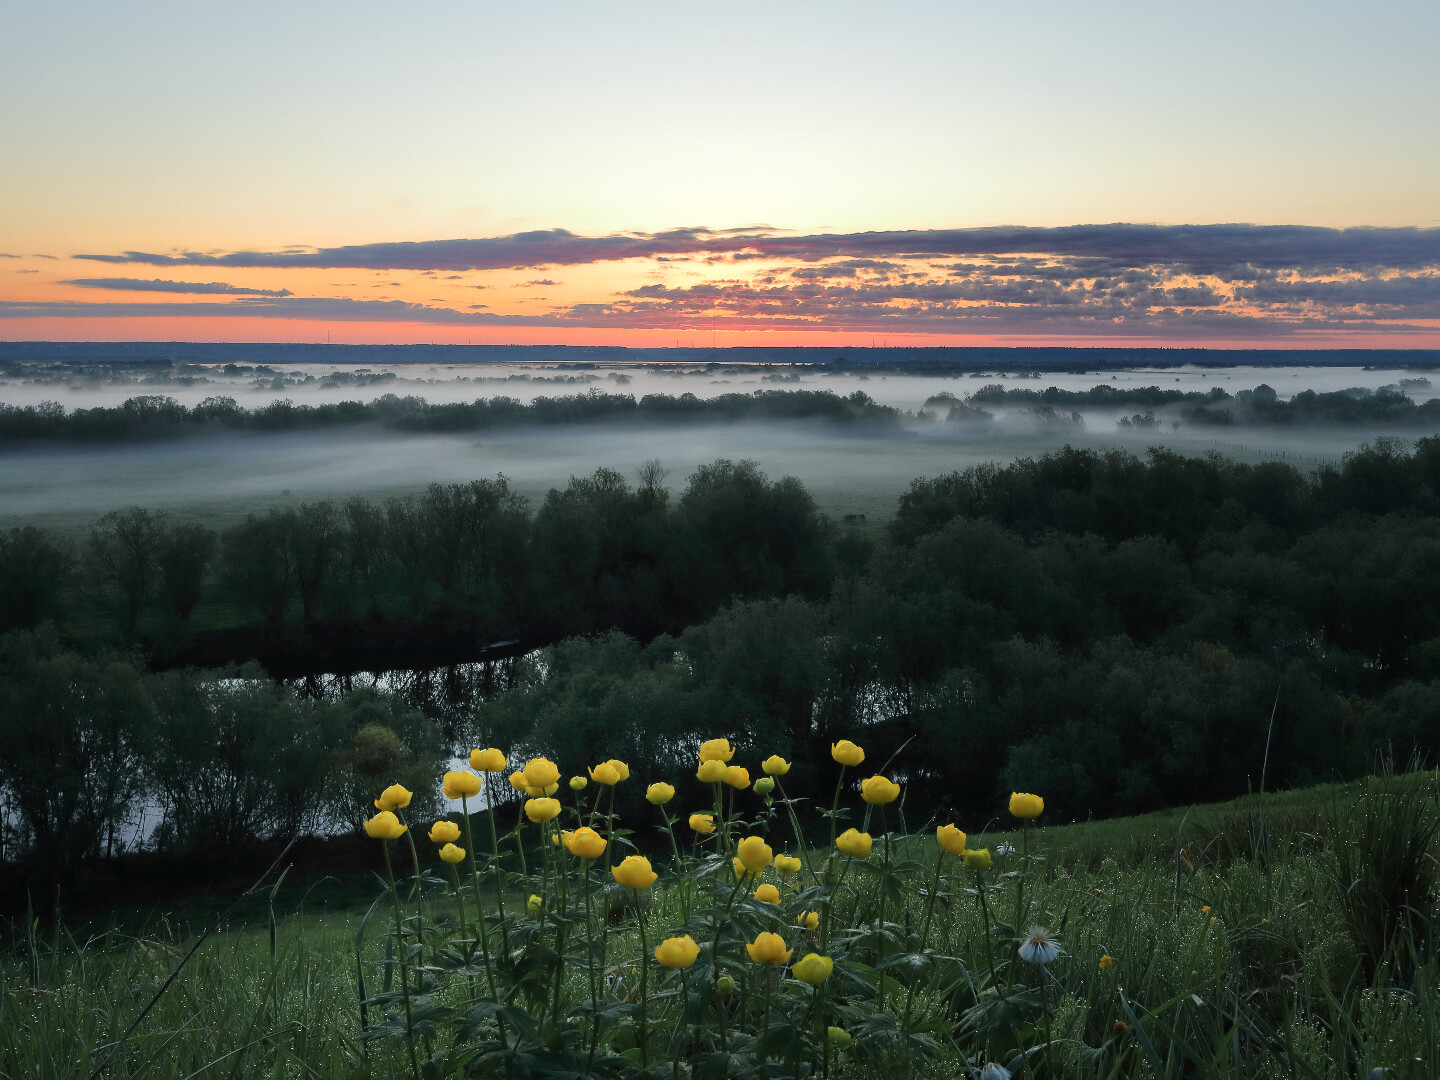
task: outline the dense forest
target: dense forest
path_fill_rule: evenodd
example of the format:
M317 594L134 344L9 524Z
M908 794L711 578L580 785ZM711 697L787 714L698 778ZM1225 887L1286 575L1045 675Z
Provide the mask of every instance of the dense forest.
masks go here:
M71 856L115 850L110 828L146 797L164 806L163 844L198 835L172 776L189 767L175 740L235 746L225 785L285 785L270 772L300 777L298 788L225 836L262 836L326 819L335 777L353 776L358 759L435 771L444 741L400 704L375 696L345 704L300 701L256 672L165 671L157 643L179 637L200 598L223 598L248 615L260 640L403 642L408 634L552 642L522 663L518 686L482 704L459 741L546 752L577 773L599 745L643 775L690 783L672 772L681 747L701 736L730 736L749 758L777 751L796 760L790 789L814 797L835 783L827 743L859 734L877 765L911 741L898 766L916 792L903 809L913 827L943 805L972 818L1008 789L1043 790L1057 818L1082 819L1348 776L1440 746L1440 439L1409 446L1385 439L1310 475L1283 464L1075 449L913 481L882 537L825 519L801 484L725 460L700 469L673 498L656 464L634 485L607 469L572 481L532 508L501 480L433 487L419 498L275 509L217 535L139 508L106 517L78 548L34 527L0 533L0 605L11 631L0 651L0 779L6 797L6 856L42 851L61 828ZM89 785L90 800L46 792L45 776L102 774L118 779ZM94 636L100 610L112 629Z

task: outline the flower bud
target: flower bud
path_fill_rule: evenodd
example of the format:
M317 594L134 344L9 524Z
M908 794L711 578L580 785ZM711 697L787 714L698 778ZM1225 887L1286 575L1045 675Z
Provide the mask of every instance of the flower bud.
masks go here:
M830 1025L827 1029L827 1037L829 1042L841 1049L845 1049L849 1047L853 1040L851 1035L842 1028Z
M765 796L769 796L773 791L775 786L775 782L773 778L769 776L763 776L755 781L753 785L753 790L758 794Z
M724 999L728 999L734 993L735 985L733 978L727 975L724 975L717 979L715 986L718 996Z

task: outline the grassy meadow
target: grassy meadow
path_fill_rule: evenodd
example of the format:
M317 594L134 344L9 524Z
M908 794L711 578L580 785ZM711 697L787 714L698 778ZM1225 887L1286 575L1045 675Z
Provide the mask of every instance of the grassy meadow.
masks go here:
M891 809L845 797L833 826L867 828L874 844L862 859L823 844L803 852L803 872L739 882L728 866L740 833L765 836L782 853L793 823L781 794L727 793L750 816L720 814L708 839L686 827L686 810L629 825L654 860L655 884L623 889L619 873L543 839L585 817L606 833L603 800L560 788L564 816L516 828L530 855L524 873L512 854L451 865L434 861L424 822L410 823L423 869L417 888L408 842L378 841L372 905L353 887L318 884L297 864L276 888L273 875L199 947L168 987L199 929L166 912L86 926L12 922L0 964L0 1077L472 1076L1199 1077L1433 1077L1440 1061L1440 1000L1434 944L1438 774L1419 772L1103 822L1023 828L1000 806L993 821L970 823L966 852L988 851L993 865L942 850L933 823L905 834ZM663 939L688 934L700 945L689 966L638 965ZM746 944L776 932L793 953L788 963L756 962ZM1059 952L1046 963L1023 959L1033 927L1043 927ZM833 972L812 986L799 963L811 951L833 958ZM614 865L629 848L626 830L612 822ZM379 848L387 844L398 881L390 894ZM813 931L796 922L814 909L826 917ZM663 838L667 816L678 824L679 846ZM776 885L779 904L762 900L766 883Z

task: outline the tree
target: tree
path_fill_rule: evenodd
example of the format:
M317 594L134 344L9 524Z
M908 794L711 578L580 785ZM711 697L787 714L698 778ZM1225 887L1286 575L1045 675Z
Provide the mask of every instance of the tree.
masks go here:
M200 598L204 576L216 550L218 539L216 532L198 524L188 523L171 528L166 536L158 554L162 593L168 610L183 622L187 622Z
M166 514L135 506L123 512L111 512L100 519L90 536L87 547L87 573L96 585L112 587L119 592L122 601L123 625L127 634L135 630L139 617L155 586L159 575L159 557L166 539Z
M72 546L62 538L33 526L24 526L0 533L0 631L33 628L48 619L58 619L61 614L61 593L75 562Z
M279 625L295 592L291 547L287 542L284 517L272 509L264 518L251 513L242 523L231 527L223 535L225 574L231 591L240 599L256 608L272 625Z
M88 659L62 649L52 631L14 633L0 638L0 784L9 792L16 819L12 829L41 864L61 865L81 856L113 852L118 827L125 822L142 788L139 761L151 708L140 676L131 666L111 657Z

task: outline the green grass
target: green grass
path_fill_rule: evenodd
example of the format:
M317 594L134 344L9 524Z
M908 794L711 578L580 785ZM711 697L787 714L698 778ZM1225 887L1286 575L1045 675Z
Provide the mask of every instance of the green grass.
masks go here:
M1025 881L1024 926L1042 922L1063 944L1042 991L1051 1010L1050 1055L1034 1054L1026 1066L1038 1077L1433 1077L1440 1068L1440 971L1434 954L1436 773L1421 773L1116 820L1033 830L1028 851L1042 857L1022 879L1021 851L998 858L990 876L990 922L1015 922L1019 882ZM410 1069L400 1042L361 1042L358 976L373 995L395 976L386 902L368 916L358 971L355 935L376 891L352 881L322 886L297 875L277 893L273 947L264 893L207 941L110 1063L110 1076L405 1077ZM13 924L0 963L0 1077L89 1077L191 946L197 911L179 909L106 930ZM921 1071L912 1069L859 1016L848 1022L857 1042L831 1062L836 1077L969 1076L974 1065L976 985L991 959L972 875L947 858L929 945L954 978L915 980L914 1023L940 1045ZM615 997L634 997L639 945L633 918L612 928L609 950ZM648 912L651 944L681 926L677 890L661 888ZM909 888L885 915L912 944L924 919L925 897ZM912 856L933 872L937 848L929 833L892 838L896 862ZM836 906L846 925L863 928L876 914L879 893L871 888ZM452 902L439 887L422 901L428 925L453 926ZM1023 835L974 830L970 846L1026 845ZM563 980L567 1003L586 994L583 965ZM442 1002L465 994L458 976L435 994ZM908 990L903 970L894 969L894 994ZM652 1008L652 1024L674 1007L673 1001ZM1386 887L1409 873L1403 897ZM1001 952L1014 948L992 934L987 939Z

